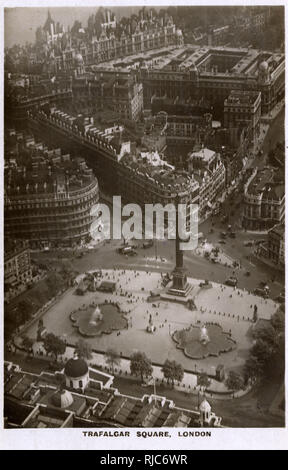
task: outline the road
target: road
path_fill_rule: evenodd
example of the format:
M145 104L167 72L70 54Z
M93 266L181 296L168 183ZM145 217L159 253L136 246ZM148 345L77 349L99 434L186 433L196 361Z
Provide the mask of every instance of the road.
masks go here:
M88 250L82 258L77 258L71 253L51 252L33 253L32 257L42 262L50 261L56 265L62 260L69 259L75 271L82 272L104 268L120 267L134 269L171 272L175 265L175 241L171 240L153 242L154 246L147 249L137 248L137 256L122 255L116 252L122 241L105 243L93 250ZM244 232L239 232L236 239L227 239L226 245L219 245L230 257L241 262L242 268L236 272L240 288L251 290L259 286L259 281L268 282L271 290L271 296L276 298L283 290L283 277L278 273L272 273L270 268L256 260L245 258L251 255L251 248L245 247L243 242L252 238L252 235ZM188 276L198 279L208 279L212 281L222 283L233 274L233 269L219 264L215 264L203 257L187 251L184 255L184 261ZM224 230L218 218L213 221L208 221L199 228L205 235L208 241L217 245L220 238L220 232ZM214 222L213 234L208 233ZM263 235L253 235L253 238L263 238ZM249 278L245 275L247 271L251 272ZM276 278L272 284L271 277Z

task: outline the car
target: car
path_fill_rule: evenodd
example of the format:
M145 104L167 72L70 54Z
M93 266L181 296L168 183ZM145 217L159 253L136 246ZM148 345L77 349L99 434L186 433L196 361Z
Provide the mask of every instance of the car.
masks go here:
M221 244L226 244L226 241L222 239L220 239L219 242Z
M237 278L233 277L228 278L225 282L225 284L229 286L236 287L236 286L238 282Z
M256 288L255 290L254 288L253 294L257 295L258 296L262 296L260 297L266 298L268 297L268 293L266 289Z

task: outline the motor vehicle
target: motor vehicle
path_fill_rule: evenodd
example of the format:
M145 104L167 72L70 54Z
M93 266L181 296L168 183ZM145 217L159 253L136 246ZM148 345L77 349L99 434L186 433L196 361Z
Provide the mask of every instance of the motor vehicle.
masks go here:
M145 242L144 242L142 246L145 250L146 249L149 248L153 246L153 240L149 240Z
M253 246L254 242L252 241L246 241L242 244L246 247L250 247Z
M220 239L219 242L221 244L226 244L226 241L222 239Z
M233 277L228 278L225 282L225 284L229 286L236 287L236 286L238 282L237 278Z
M256 295L260 296L264 298L267 298L268 297L268 293L266 289L265 289L258 288L254 289L253 293Z
M130 245L122 247L121 247L117 249L118 253L126 255L133 255L137 253L134 248Z

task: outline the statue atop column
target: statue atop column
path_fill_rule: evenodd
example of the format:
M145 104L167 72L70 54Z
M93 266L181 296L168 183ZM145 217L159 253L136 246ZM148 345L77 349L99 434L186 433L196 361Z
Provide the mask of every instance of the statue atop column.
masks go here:
M176 239L175 243L176 261L176 265L172 274L173 278L173 284L168 293L174 295L185 297L188 295L191 289L191 285L187 281L186 268L185 270L183 259L183 252L180 248L180 243L181 241L179 235L179 197L178 195L175 202L176 208Z

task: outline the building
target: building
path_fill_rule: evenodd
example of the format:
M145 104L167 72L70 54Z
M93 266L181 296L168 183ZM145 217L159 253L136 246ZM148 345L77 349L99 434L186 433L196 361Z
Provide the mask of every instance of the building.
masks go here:
M56 24L49 13L44 26L37 29L36 36L36 44L27 51L23 49L23 54L30 67L36 62L43 66L48 67L55 72L73 70L75 66L75 58L78 54L82 55L84 66L96 64L109 60L119 60L130 55L172 45L183 45L182 31L176 28L171 16L160 17L157 13L143 17L140 13L129 18L123 18L117 23L115 15L108 9L102 9L89 17L87 27L72 28L65 32L63 27L58 23ZM10 55L14 59L13 55L10 50ZM6 63L8 63L8 51ZM31 58L31 48L33 53Z
M5 121L11 121L11 125L15 126L15 121L19 122L20 119L26 121L28 111L32 109L46 105L57 105L65 107L71 105L72 99L72 77L62 76L58 75L58 77L50 78L44 75L25 75L11 74L9 79L5 81L5 98L4 102L5 110Z
M221 427L222 418L213 413L209 404L205 398L200 405L199 410L181 408L176 406L173 401L163 396L145 394L140 398L120 393L113 385L113 376L109 374L88 366L83 359L69 359L63 370L55 373L43 372L39 374L26 373L13 363L5 362L4 375L4 408L5 428L65 428L69 427L80 428L120 428L118 432L121 433L121 428L140 427L146 428L161 427L183 427L187 428L204 427ZM75 382L74 375L82 381L82 386ZM73 383L69 384L71 373L73 377Z
M87 159L100 179L106 190L115 195L118 192L126 202L134 202L142 206L147 203L160 203L164 205L175 202L177 191L181 196L181 202L197 203L198 193L198 183L184 171L176 171L174 166L169 164L158 152L144 152L138 149L129 141L123 142L120 137L115 136L95 127L91 118L77 118L55 109L50 109L47 111L41 110L30 113L29 118L33 130L40 132L43 137L49 128L53 128L53 139L57 139L57 130L60 133L63 146L65 141L73 146L77 145L86 151ZM89 157L89 150L92 155Z
M267 252L267 256L269 260L270 260L281 269L285 270L285 228L283 223L276 225L268 231Z
M4 286L5 294L8 293L10 297L13 292L17 293L26 287L32 280L32 268L28 243L25 241L17 241L5 240L4 253Z
M191 176L192 174L194 178L199 184L199 218L201 219L205 218L205 213L211 213L213 206L222 195L225 188L225 176L226 174L225 167L219 155L221 154L203 147L201 150L193 152L188 155L188 171Z
M155 204L159 203L163 205L171 204L175 205L177 201L184 204L198 204L199 194L199 185L197 181L185 171L176 171L174 166L162 159L158 152L141 152L134 155L127 154L120 160L118 169L119 187L120 193L126 202L138 203L141 207L145 204ZM191 215L187 212L187 221Z
M120 118L138 121L142 114L143 108L143 86L137 79L135 75L125 75L121 74L114 76L106 76L100 73L91 73L80 75L74 78L72 83L73 103L74 108L78 108L78 112L86 112L92 114L100 109L109 110L118 114Z
M259 133L260 122L261 114L261 93L256 91L232 90L228 98L224 102L224 127L229 128L250 127L251 131L251 138L254 142Z
M223 116L223 103L228 97L232 90L255 91L261 92L261 113L267 113L284 97L285 58L283 53L226 47L215 47L186 45L182 47L159 50L158 56L154 58L149 51L142 59L140 72L144 93L144 107L150 107L152 97L166 97L172 99L186 100L190 98L194 100L203 99L210 102L214 109L213 114L218 119ZM135 61L139 62L140 57L134 57Z
M63 25L60 25L58 21L57 23L52 19L50 11L48 9L48 13L46 21L43 27L41 27L37 28L36 33L36 42L41 44L42 43L46 43L49 45L56 42L62 38L65 32Z
M208 29L208 45L211 46L218 46L225 45L226 42L227 44L231 36L231 25L228 24L223 26L218 27L214 26L210 26Z
M285 186L283 176L271 168L266 167L262 170L255 169L245 185L244 190L244 204L243 227L249 230L266 230L272 227L276 224L280 224L284 222L285 216Z
M18 155L12 163L8 160L5 169L5 194L4 198L5 236L11 238L29 240L31 246L43 246L72 245L80 243L89 237L92 220L91 209L97 203L99 196L98 182L93 173L87 166L84 160L80 158L71 158L69 154L62 154L61 149L49 149L41 143L36 143L34 137L25 135L21 143L14 135L14 141L17 148Z

